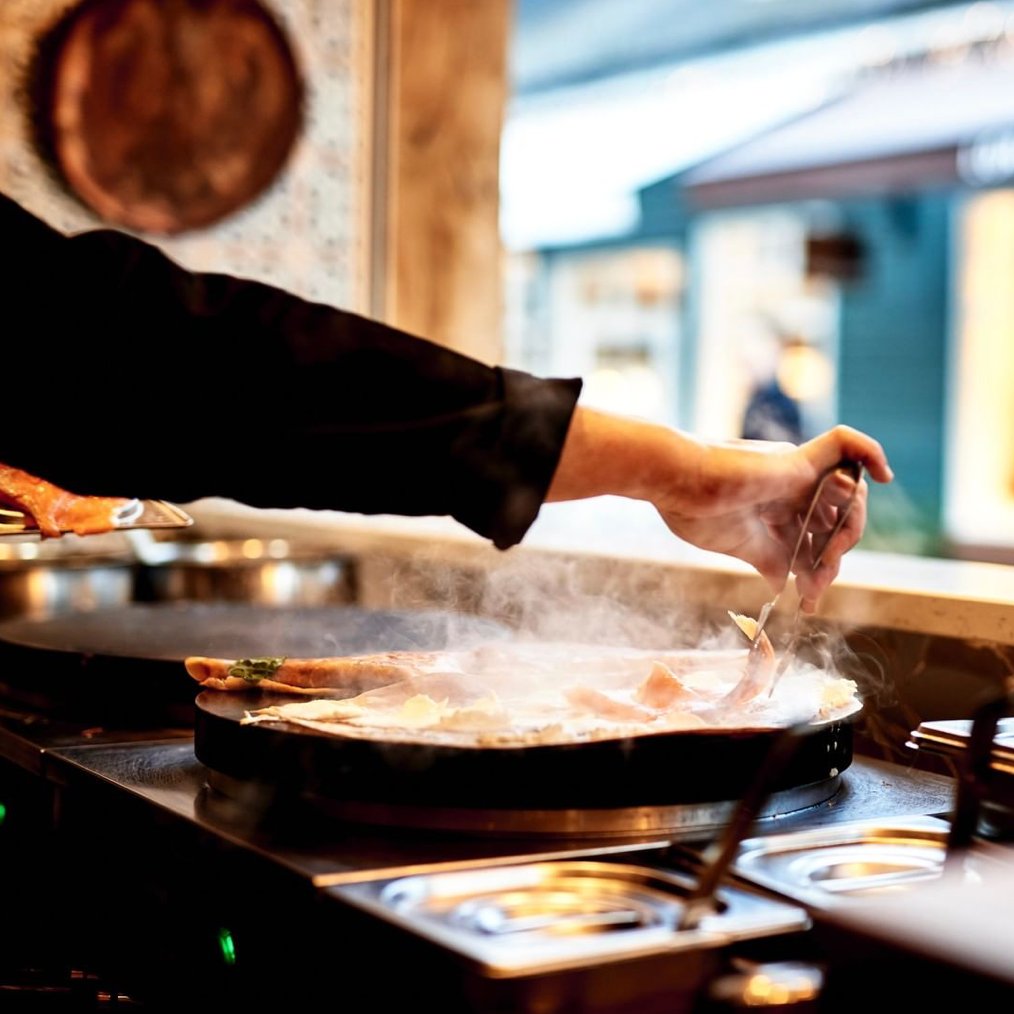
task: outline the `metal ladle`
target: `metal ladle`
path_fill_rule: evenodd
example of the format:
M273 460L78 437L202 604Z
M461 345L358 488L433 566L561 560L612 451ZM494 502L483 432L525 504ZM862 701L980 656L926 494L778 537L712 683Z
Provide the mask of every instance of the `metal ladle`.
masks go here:
M678 930L695 930L704 918L715 913L717 891L735 857L737 850L758 817L765 802L773 791L779 777L800 748L805 737L814 732L814 727L808 723L798 723L783 730L769 749L759 773L753 780L737 805L729 822L722 834L704 853L696 886L687 896L678 926ZM671 851L683 855L680 847L674 845Z

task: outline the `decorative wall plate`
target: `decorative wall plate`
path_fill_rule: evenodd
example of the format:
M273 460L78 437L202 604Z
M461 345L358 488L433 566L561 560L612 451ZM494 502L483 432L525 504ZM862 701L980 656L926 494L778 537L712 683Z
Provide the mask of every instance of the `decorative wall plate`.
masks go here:
M171 234L209 226L252 201L267 189L284 165L302 128L304 85L293 51L278 21L257 0L83 0L62 18L39 45L33 72L37 129L44 156L71 192L104 220L144 232Z

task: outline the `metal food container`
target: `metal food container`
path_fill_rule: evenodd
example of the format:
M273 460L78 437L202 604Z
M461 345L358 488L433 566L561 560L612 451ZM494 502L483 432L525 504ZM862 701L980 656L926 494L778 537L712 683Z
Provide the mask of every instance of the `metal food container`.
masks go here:
M917 814L882 820L868 820L775 835L762 836L742 841L731 869L743 881L774 892L814 910L828 910L870 898L916 890L945 876L979 882L993 871L1009 868L1010 853L988 842L978 842L973 850L955 852L949 849L950 823L941 817Z
M280 538L247 538L202 540L180 539L147 542L139 553L143 566L139 576L136 597L142 601L229 601L272 606L314 606L351 603L355 595L351 561L337 552Z
M721 887L714 910L696 929L682 930L679 922L694 881L675 871L624 861L621 854L602 853L586 858L549 858L534 861L452 864L385 874L376 878L322 885L329 897L368 916L387 931L380 946L394 949L410 965L425 968L426 983L440 982L444 997L460 992L465 1000L452 1010L538 1012L637 1012L641 1014L676 1014L700 1009L699 998L735 946L770 938L790 939L812 925L804 908L730 885Z
M83 611L120 605L130 602L134 591L135 560L128 544L101 536L84 538L68 535L57 540L45 541L34 539L0 542L0 617L24 616L46 617L68 612Z

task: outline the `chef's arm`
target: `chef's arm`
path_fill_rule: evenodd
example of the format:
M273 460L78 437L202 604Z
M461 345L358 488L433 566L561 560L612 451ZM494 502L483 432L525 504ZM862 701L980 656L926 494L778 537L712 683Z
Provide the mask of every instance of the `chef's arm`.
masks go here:
M741 559L755 568L775 590L784 586L801 521L822 474L844 460L860 462L875 482L890 482L893 475L881 445L868 435L846 426L837 426L801 445L756 441L711 442L663 425L580 407L575 412L547 498L553 502L603 495L615 495L652 502L674 534L695 546ZM842 556L858 542L865 528L868 486L861 480L842 527L825 549L816 569L804 553L796 566L796 582L804 611L813 612L821 596L838 574ZM854 481L843 474L825 486L822 502L811 518L810 531L817 536L830 532L854 491Z
M78 494L159 497L184 503L215 494L260 507L303 507L375 513L450 515L504 549L522 539L544 500L616 494L651 501L675 534L698 546L742 558L774 584L785 582L793 524L823 470L846 456L862 462L877 482L891 478L882 449L867 436L839 427L805 445L723 445L703 442L672 429L577 408L579 379L547 379L488 365L383 324L251 280L186 270L151 244L109 229L66 237L0 194L0 231L14 253L4 299L10 322L5 338L8 417L27 422L5 432L2 461ZM866 488L862 484L855 508L815 574L799 573L800 591L811 605L836 574L841 555L859 540L865 520ZM830 483L827 494L842 504L851 490ZM837 505L829 501L817 524L829 524Z
M5 404L9 418L23 421L5 432L0 460L78 494L150 497L185 503L214 495L259 507L328 509L373 514L450 515L503 549L521 540L543 502L581 387L579 379L545 379L486 364L394 327L251 280L184 269L151 243L105 228L67 237L0 194L0 231L12 252L5 295L8 324L5 334Z

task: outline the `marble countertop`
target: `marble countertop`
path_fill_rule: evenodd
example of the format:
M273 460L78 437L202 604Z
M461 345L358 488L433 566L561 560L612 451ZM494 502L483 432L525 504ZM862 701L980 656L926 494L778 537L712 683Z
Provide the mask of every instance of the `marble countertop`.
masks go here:
M649 505L605 496L597 500L547 505L520 545L502 553L452 519L372 516L305 510L256 510L224 500L203 500L189 506L202 529L212 535L299 538L358 556L376 554L480 569L501 567L507 561L565 558L606 569L614 576L625 571L637 574L639 588L651 587L651 577L680 582L684 593L745 610L757 610L770 595L766 585L751 568L732 558L699 550L672 536ZM1014 566L866 551L861 545L845 557L838 579L821 602L818 617L855 626L874 626L1014 645Z

